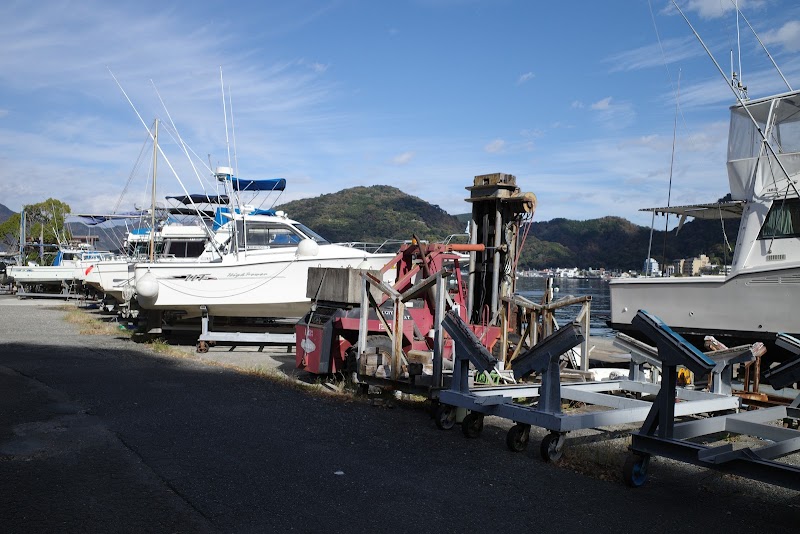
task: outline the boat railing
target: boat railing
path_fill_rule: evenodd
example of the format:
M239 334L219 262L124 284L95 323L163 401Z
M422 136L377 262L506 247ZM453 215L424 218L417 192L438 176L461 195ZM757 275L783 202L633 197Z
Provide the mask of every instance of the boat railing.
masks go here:
M401 246L411 242L411 240L394 240L388 239L380 243L368 242L342 242L337 244L342 246L346 246L370 253L394 253L398 252Z

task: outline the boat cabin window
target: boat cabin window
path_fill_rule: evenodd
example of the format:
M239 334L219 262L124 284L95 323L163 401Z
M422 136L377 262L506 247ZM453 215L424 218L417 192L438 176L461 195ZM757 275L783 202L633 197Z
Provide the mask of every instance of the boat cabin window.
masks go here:
M319 244L330 244L330 242L306 226L298 223L297 226L301 232L302 232L309 238L313 240Z
M135 258L147 258L149 255L149 242L136 242L138 243L129 244L127 251L128 256ZM164 251L164 244L161 242L155 242L155 250L154 254L157 256L163 255Z
M800 237L800 199L775 200L759 233L759 239Z
M164 254L172 257L181 258L197 258L202 254L205 248L205 240L201 240L169 240L164 248Z
M756 103L747 107L759 127L767 136L774 149L781 154L800 152L800 95L795 94L779 99L773 110L772 124L768 129L767 122L770 118L771 100ZM728 160L735 160L758 157L762 147L762 138L753 122L745 111L740 106L732 110L729 135Z
M237 237L239 248L265 248L295 246L304 238L289 226L268 222L249 222L245 225L241 221L237 221Z

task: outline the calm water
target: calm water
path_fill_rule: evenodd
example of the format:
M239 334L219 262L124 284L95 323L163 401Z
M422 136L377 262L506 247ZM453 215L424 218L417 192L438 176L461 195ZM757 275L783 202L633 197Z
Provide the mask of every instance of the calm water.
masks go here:
M554 301L567 296L583 296L588 295L592 297L591 305L590 326L592 336L613 337L616 332L607 327L606 322L610 317L610 295L608 282L597 279L580 279L554 278L554 286L559 289L554 296ZM517 283L517 292L522 296L536 303L541 302L547 278L518 278ZM556 319L560 325L571 322L580 311L580 305L574 305L557 310Z

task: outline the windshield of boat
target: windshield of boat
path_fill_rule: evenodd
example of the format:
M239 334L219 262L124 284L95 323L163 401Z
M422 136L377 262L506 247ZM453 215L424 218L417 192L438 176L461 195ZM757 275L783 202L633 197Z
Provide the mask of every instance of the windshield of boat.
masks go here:
M179 258L197 258L205 251L205 239L171 239L166 242L163 253L163 254L167 256Z
M309 238L313 240L319 244L330 244L330 242L303 224L297 223L297 228L302 232Z
M240 220L236 221L238 245L241 248L266 248L296 246L304 237L288 225L271 222L248 221L246 225Z
M784 200L776 200L771 207L769 212L759 234L759 239L763 239L800 237L800 199L786 199Z

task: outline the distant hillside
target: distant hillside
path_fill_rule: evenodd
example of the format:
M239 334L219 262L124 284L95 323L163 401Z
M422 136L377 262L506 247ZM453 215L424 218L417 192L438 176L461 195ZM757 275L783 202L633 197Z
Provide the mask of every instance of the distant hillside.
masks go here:
M290 202L276 207L287 212L291 218L298 220L334 242L359 241L373 242L388 239L410 239L413 234L422 239L433 240L442 239L451 234L463 233L465 225L439 207L391 186L377 185L366 187L354 187L334 193Z
M620 217L604 217L600 219L577 221L560 218L549 221L533 223L520 263L533 268L571 265L581 268L632 269L641 269L646 258L650 234L649 228L636 225ZM677 237L674 230L666 234L666 258L668 262L674 259L694 257L702 253L724 261L724 241L719 221L696 220L685 223ZM665 247L665 232L656 230L653 234L651 256L661 264L663 260ZM731 247L735 244L738 231L738 220L726 220L725 229Z
M380 242L386 239L410 239L412 235L431 241L441 240L450 235L463 233L470 214L450 215L437 206L390 186L378 185L367 187L354 187L334 193L290 202L277 207L332 241L339 242L359 241ZM578 221L559 218L549 221L532 223L518 267L522 269L539 269L558 266L565 267L619 269L641 269L646 256L650 234L650 228L636 225L622 218L610 216L586 221ZM720 221L688 221L676 237L674 230L667 234L665 247L664 231L654 231L651 256L662 265L664 254L668 262L676 259L693 257L703 253L720 263L725 259L725 252ZM78 223L69 223L72 236L99 236L98 249L117 250L125 236L125 227L91 227ZM730 245L735 245L739 220L725 220L725 228ZM0 203L0 224L15 213Z
M11 210L4 205L0 203L0 224L1 224L11 217L15 212Z
M462 233L470 214L449 215L441 209L394 187L377 185L369 187L355 187L332 194L290 202L277 207L333 241L382 241L386 239L409 239L413 233L422 239L437 240L452 234ZM611 216L593 220L579 221L560 218L532 224L519 264L519 268L538 269L558 266L567 267L619 269L641 269L646 256L650 234L650 228L636 225L622 218ZM689 221L676 237L674 230L666 235L666 256L668 263L675 259L693 257L703 253L720 261L725 259L720 221ZM665 248L664 230L653 233L651 254L661 265ZM738 220L726 220L725 228L731 247L736 243Z

